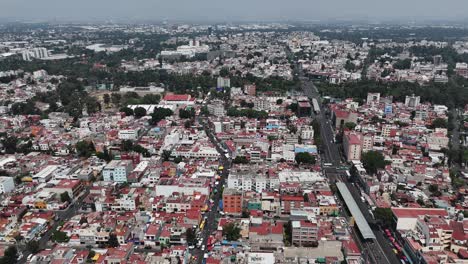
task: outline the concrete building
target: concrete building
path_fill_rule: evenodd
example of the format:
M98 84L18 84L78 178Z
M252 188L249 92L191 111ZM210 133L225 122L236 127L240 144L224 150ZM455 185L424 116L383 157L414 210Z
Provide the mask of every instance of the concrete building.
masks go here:
M254 84L249 84L244 86L244 93L251 96L256 96L256 85Z
M210 114L215 116L217 117L221 117L225 116L224 102L220 100L213 100L208 106L208 110Z
M119 139L124 140L136 140L138 137L138 129L126 129L124 130L120 130L118 133L118 135Z
M379 104L380 102L380 93L368 93L366 102L368 105L375 106Z
M420 96L415 96L413 93L413 95L405 97L405 106L415 108L419 106L420 104Z
M344 137L343 138L343 147L345 154L346 157L348 161L359 160L361 159L362 147L362 135L357 133L345 133Z
M217 80L217 88L230 88L230 78L222 77L218 77Z
M319 228L316 219L310 219L310 221L303 220L299 221L292 221L292 244L300 247L305 246L310 246L318 242L318 232Z
M48 52L46 48L35 48L31 49L25 50L22 52L22 56L23 60L29 61L33 59L33 58L37 59L41 59L49 57L49 56Z
M1 177L0 178L0 194L7 193L8 193L14 190L15 186L13 177L7 177L3 176Z
M132 170L132 161L128 160L113 160L103 168L103 179L104 181L115 182L124 183L122 182L127 182L127 177Z
M231 188L226 188L223 192L223 209L226 214L238 215L242 214L243 202L243 192L237 189Z

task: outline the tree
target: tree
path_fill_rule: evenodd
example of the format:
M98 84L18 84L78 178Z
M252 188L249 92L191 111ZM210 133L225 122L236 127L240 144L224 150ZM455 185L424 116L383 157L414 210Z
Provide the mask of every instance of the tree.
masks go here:
M432 121L431 128L447 128L448 123L446 119L441 118L437 118Z
M134 114L135 118L140 118L146 115L146 109L142 107L137 107L136 109L135 107Z
M121 99L121 95L118 93L112 93L111 96L111 101L114 106L118 106L120 103Z
M229 69L225 67L223 67L220 71L220 73L219 73L221 77L225 77L229 76Z
M118 239L116 235L117 234L111 233L109 236L109 238L107 242L108 246L114 248L119 246L120 245L118 241Z
M133 147L133 151L134 151L141 154L145 157L149 157L151 156L148 150L142 146L138 144L135 144Z
M353 129L357 126L356 123L352 122L347 122L344 124L345 128L346 128L350 130L355 130Z
M169 109L165 108L155 108L152 114L151 115L151 123L154 124L155 124L167 117L173 115L173 111Z
M286 222L288 223L284 223L283 227L284 231L284 241L285 245L291 245L292 243L292 222L290 221Z
M431 192L431 195L437 197L441 196L441 192L440 192L437 184L430 184L428 188L429 192Z
M188 109L190 110L182 109L180 109L179 112L179 117L183 119L190 118L196 117L195 116L195 112L193 108Z
M398 60L393 64L393 68L396 69L410 69L411 67L411 59L406 59L402 60Z
M388 164L385 160L383 154L377 151L368 151L362 155L361 160L363 164L364 167L369 174L373 174L377 173L377 170L382 169Z
M39 242L35 240L33 240L29 241L26 245L26 249L32 253L35 254L38 252L39 252L40 247Z
M348 72L353 72L356 68L355 64L353 63L349 60L347 60L344 67Z
M162 160L164 161L168 161L170 158L172 153L170 152L172 151L167 150L163 150L163 151L161 155Z
M288 106L288 110L289 109L293 112L297 112L298 106L298 104L296 103L292 103Z
M94 152L95 154L95 149L94 145L92 141L88 141L82 140L84 141L78 141L75 146L77 153L80 157L82 157L89 158Z
M247 158L244 156L236 156L236 157L232 162L235 164L247 164L249 162Z
M378 207L380 208L376 208L374 212L374 217L378 220L382 222L382 224L387 225L387 226L392 224L393 220L393 214L390 208L382 208Z
M125 113L126 116L130 116L134 115L134 110L128 107L124 107L122 108L118 111Z
M159 94L147 94L142 97L144 98L141 98L141 104L158 104L161 98Z
M133 150L134 146L133 142L130 140L123 140L121 143L121 150L125 152L128 152Z
M40 112L35 106L33 101L31 100L29 100L25 102L14 103L11 108L13 115L35 115L40 113Z
M186 239L188 244L191 245L195 244L196 239L196 235L195 231L191 228L188 228L186 231Z
M192 124L191 120L186 120L184 123L184 128L189 129L192 125Z
M16 152L17 148L18 139L14 136L9 136L2 140L2 144L6 154L13 154Z
M61 203L62 202L69 202L71 201L71 197L70 197L68 192L66 191L60 194Z
M276 102L277 105L279 105L283 104L283 100L282 99L278 99Z
M111 102L111 98L109 94L107 94L107 93L103 95L103 101L105 105L107 105Z
M297 153L295 157L295 161L299 164L308 164L312 165L316 163L316 159L310 153L304 152L300 152L302 153Z
M438 185L434 184L430 184L432 185L429 185L428 190L432 193L437 192L438 190Z
M4 255L1 259L0 257L0 264L15 264L17 263L18 251L16 247L17 246L10 246L4 251Z
M207 106L203 106L200 111L200 114L204 116L208 116L209 115L209 111Z
M229 241L236 241L241 237L240 233L241 229L234 223L228 223L223 226L223 232L222 230L223 236L226 236L226 239Z
M109 152L107 148L108 147L104 147L103 152L98 152L97 151L96 156L99 158L104 160L108 162L112 160L112 157Z

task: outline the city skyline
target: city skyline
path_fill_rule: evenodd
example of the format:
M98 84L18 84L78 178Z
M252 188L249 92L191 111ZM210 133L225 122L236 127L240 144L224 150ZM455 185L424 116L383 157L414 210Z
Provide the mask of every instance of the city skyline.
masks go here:
M169 2L157 0L158 1L140 0L137 5L132 2L120 0L103 0L96 2L88 0L77 2L68 2L53 0L46 0L38 2L32 2L24 0L0 0L0 5L4 8L0 9L0 19L7 20L88 21L114 20L119 21L159 21L168 20L191 21L217 21L221 22L238 21L325 21L336 20L403 21L465 20L467 17L464 11L468 9L468 3L455 0L448 0L442 7L438 1L430 0L423 1L419 0L409 2L401 0L393 1L391 5L383 6L381 2L366 0L351 1L337 0L331 0L324 3L318 3L302 0L296 0L286 3L279 0L262 0L252 1L242 0L233 2L206 0L195 2L179 0Z

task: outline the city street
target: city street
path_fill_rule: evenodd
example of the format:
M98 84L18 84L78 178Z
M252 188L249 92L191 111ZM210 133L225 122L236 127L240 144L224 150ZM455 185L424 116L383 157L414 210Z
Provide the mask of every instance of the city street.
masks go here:
M220 144L217 140L213 132L205 122L201 119L199 119L200 123L202 124L205 131L211 142L215 145L217 150L220 154L220 166L223 166L223 170L219 174L220 178L219 180L219 184L215 185L216 193L213 188L212 192L213 196L212 198L213 202L208 210L203 217L206 217L206 223L204 228L201 233L202 241L202 245L205 245L205 251L201 250L201 247L191 250L191 255L196 257L196 261L190 263L202 263L204 255L208 246L207 244L209 236L215 231L217 230L217 220L220 216L218 210L219 202L222 198L222 187L224 185L229 173L229 169L231 164L231 160L227 158L225 153Z
M345 182L348 188L352 194L361 211L372 228L377 239L376 241L357 241L363 251L370 255L369 263L400 263L387 242L381 229L377 228L374 222L375 222L372 216L370 216L368 206L361 201L359 191L352 184ZM319 121L321 133L322 143L321 147L322 151L321 155L323 160L322 166L326 163L332 163L331 167L324 168L324 172L331 182L346 180L347 176L338 171L336 168L347 165L342 163L342 156L338 144L334 143L334 132L331 125L331 120L327 119L325 115L325 109L322 108L320 112L314 117ZM317 99L320 105L321 99L317 89L313 83L301 76L302 83L301 84L303 91L307 97ZM344 205L343 201L340 203Z
M77 214L83 200L89 193L89 188L85 187L83 191L76 201L69 205L67 209L59 211L55 211L57 221L56 219L50 228L44 234L38 241L40 250L47 248L49 243L51 242L51 238L53 233L57 228L59 226L60 222L69 220L72 217ZM21 259L17 260L19 264L26 263L28 256L33 252L31 252L25 248L21 251L23 255Z

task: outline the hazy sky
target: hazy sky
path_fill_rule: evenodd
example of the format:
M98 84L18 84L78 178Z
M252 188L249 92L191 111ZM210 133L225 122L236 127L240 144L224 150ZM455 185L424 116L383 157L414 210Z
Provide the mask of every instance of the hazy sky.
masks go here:
M463 19L468 17L468 0L0 0L0 18L63 20L105 20L109 19L142 20L197 20L204 21L217 20L222 21L245 20L308 20L341 19L396 19L403 18L407 20L436 19Z

